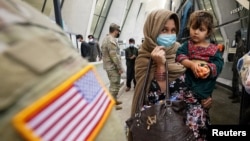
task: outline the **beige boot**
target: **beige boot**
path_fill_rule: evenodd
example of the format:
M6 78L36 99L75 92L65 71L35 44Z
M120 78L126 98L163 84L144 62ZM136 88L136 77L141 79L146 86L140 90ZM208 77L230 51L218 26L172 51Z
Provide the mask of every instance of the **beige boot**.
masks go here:
M116 110L121 110L123 108L120 106L116 106Z
M116 101L116 105L118 105L122 104L122 102L117 100Z

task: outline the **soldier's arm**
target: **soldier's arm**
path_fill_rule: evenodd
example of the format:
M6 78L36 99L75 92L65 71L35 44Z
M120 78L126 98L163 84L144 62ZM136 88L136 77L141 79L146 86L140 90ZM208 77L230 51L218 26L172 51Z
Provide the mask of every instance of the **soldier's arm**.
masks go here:
M101 61L102 55L99 43L97 41L96 45L98 52L98 56Z
M116 52L117 49L116 44L114 42L110 42L108 46L109 52L110 57L112 61L115 65L119 71L122 70L122 67L120 59L118 55L117 54L117 50Z

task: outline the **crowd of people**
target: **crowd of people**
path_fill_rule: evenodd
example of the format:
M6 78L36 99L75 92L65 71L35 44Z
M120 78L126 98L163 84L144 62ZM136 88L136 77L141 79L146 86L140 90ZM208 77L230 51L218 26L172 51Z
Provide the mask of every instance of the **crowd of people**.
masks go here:
M101 61L102 59L102 55L98 41L95 39L93 35L88 35L88 42L86 42L81 34L77 34L79 35L76 35L76 38L79 43L80 41L80 52L83 58L87 59L90 62L95 62L97 61L97 57L98 57L98 61Z
M135 91L132 104L131 115L135 114L135 110L142 87L146 69L151 57L153 61L152 66L150 66L149 84L146 95L147 98L144 102L145 105L149 105L156 104L165 99L166 82L165 67L165 63L168 62L169 67L170 93L176 98L186 101L187 105L186 125L191 129L192 129L197 140L206 140L206 136L207 126L210 125L209 116L209 109L212 103L212 93L216 83L216 80L221 72L223 67L224 61L222 56L224 49L217 44L207 42L213 32L213 17L209 12L203 11L196 11L191 14L188 25L190 37L189 40L181 44L176 41L177 35L179 31L179 18L176 13L166 10L160 9L150 13L144 25L144 39L138 50L135 46L135 40L132 38L129 39L129 47L125 49L126 67L126 92L131 89L131 82L133 81ZM119 25L112 23L109 29L109 33L103 40L101 46L103 63L103 67L106 71L110 82L109 90L116 102L116 109L119 110L123 108L119 105L123 103L117 100L117 96L120 89L120 83L121 75L124 71L121 61L121 56L117 53L118 45L116 38L118 38L121 31ZM86 47L86 42L82 41L82 48ZM94 36L87 36L92 40ZM128 140L132 140L131 135Z
M172 97L183 100L187 103L186 125L191 129L192 129L197 140L206 140L206 133L210 124L209 109L212 104L212 94L215 87L216 81L222 70L224 63L223 54L225 49L224 45L208 41L213 33L213 16L208 12L202 10L193 12L189 19L188 25L190 39L181 44L177 42L177 37L180 28L179 26L180 22L177 14L167 10L160 9L150 12L144 25L144 37L141 45L137 49L135 46L135 41L132 37L128 40L129 46L125 49L126 69L126 92L131 89L131 81L134 85L134 95L132 103L131 116L135 113L135 108L139 100L139 95L142 90L143 81L146 76L145 72L151 57L153 61L152 66L150 66L150 72L146 95L147 99L143 100L145 105L151 105L156 104L165 99L165 90L168 89L166 86L165 63L168 62L169 66L169 78L170 82L169 87ZM116 102L116 109L119 110L123 108L119 106L122 102L117 100L117 96L120 88L120 83L121 75L124 71L121 64L120 56L117 52L118 46L116 38L118 38L121 31L119 25L112 23L109 30L110 32L103 40L101 46L103 63L103 67L106 71L110 82L109 90ZM233 93L239 95L239 90L234 87ZM129 136L129 140L133 140L131 133ZM86 43L82 42L83 47L84 49ZM230 97L234 98L237 96L234 95ZM237 81L233 81L235 84Z

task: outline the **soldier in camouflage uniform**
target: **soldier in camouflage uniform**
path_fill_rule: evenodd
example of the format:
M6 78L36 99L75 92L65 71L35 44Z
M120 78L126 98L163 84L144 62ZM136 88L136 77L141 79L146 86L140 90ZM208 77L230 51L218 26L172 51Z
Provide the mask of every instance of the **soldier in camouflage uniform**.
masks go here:
M0 0L0 5L1 9L0 16L0 73L0 141L21 141L25 139L19 134L11 122L14 116L25 108L39 99L47 93L54 89L60 84L84 68L88 65L87 61L83 59L76 51L67 36L60 27L50 21L51 20L24 2L19 0ZM125 134L119 118L115 114L113 109L106 122L96 138L96 140L107 141L115 141L126 140Z
M240 102L240 98L239 85L240 84L239 81L239 75L237 69L237 63L240 58L246 53L246 48L244 47L244 43L242 39L241 33L240 29L239 31L236 31L235 38L236 44L237 42L236 47L236 53L235 53L233 62L232 67L233 74L232 83L232 96L228 97L234 100L231 102L235 103Z
M118 48L119 48L115 38L119 38L120 32L120 27L116 24L112 23L110 26L109 30L109 34L104 38L101 46L103 61L103 67L107 72L108 77L110 81L109 92L110 90L110 92L116 100L116 105L122 104L122 102L117 100L117 97L120 87L121 74L123 73L123 67L122 69L121 59L117 52ZM119 106L116 106L117 111L123 108Z

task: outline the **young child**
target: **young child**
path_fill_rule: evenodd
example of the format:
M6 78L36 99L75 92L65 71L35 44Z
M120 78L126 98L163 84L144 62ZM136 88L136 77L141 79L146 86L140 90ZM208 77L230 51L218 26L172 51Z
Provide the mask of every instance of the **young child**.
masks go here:
M189 20L188 26L190 34L190 39L182 44L181 48L178 48L177 53L176 60L186 67L187 69L185 73L185 83L189 89L193 92L194 97L198 100L198 103L203 103L206 99L211 98L216 82L217 77L221 73L224 63L221 53L218 49L217 45L210 43L207 41L212 33L213 29L213 16L208 12L199 10L192 13ZM203 133L206 129L206 125L209 124L209 118L208 107L201 107L201 110L204 111L204 117L206 116L205 125L193 124L194 122L192 118L194 113L195 112L189 112L198 108L199 107L195 103L189 106L189 110L187 117L187 124L192 128L194 132L197 132L197 136L203 140L204 138Z

